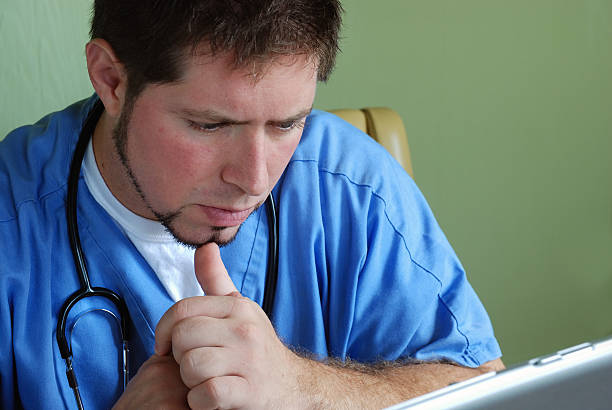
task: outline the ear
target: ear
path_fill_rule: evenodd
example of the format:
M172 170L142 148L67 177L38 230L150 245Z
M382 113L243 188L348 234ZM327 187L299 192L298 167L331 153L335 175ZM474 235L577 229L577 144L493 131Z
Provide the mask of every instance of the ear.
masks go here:
M125 100L125 95L127 87L127 75L123 65L116 56L112 48L108 42L102 39L97 38L90 41L86 46L86 55L88 71L91 83L104 105L107 113L113 117L118 117Z

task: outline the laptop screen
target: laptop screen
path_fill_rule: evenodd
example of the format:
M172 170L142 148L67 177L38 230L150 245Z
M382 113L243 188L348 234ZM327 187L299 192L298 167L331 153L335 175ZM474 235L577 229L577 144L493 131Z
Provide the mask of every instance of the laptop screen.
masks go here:
M577 409L612 409L612 338L597 342L586 343L526 362L500 372L491 372L393 406L387 410L462 409Z

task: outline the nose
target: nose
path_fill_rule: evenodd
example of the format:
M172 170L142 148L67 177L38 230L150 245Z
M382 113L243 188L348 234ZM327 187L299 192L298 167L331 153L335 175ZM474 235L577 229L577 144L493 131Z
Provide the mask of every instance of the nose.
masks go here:
M268 159L267 140L263 129L247 130L238 138L233 140L234 146L230 147L227 161L222 173L222 178L224 182L229 183L238 187L245 193L251 196L262 196L267 193L269 186L269 176L267 162Z

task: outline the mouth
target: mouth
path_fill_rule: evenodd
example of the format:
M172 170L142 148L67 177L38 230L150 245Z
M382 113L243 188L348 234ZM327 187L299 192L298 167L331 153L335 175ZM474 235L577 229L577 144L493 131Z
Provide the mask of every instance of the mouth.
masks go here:
M217 227L230 227L237 226L243 223L253 211L257 207L251 207L243 210L227 209L208 206L198 205L198 207L205 215L210 225Z

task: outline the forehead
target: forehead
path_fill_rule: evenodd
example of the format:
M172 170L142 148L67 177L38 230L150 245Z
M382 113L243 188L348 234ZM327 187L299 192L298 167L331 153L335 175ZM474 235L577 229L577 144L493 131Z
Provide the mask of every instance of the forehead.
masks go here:
M181 80L190 80L190 74L195 74L199 71L208 70L217 74L224 74L223 78L234 78L242 76L246 79L250 80L254 85L262 79L271 71L278 73L279 69L285 68L295 71L313 72L316 74L318 70L318 62L316 57L305 53L268 56L257 56L244 60L239 60L233 52L213 53L206 49L200 48L198 52L187 55L183 60L183 68Z
M247 120L269 118L285 118L308 109L312 106L317 82L317 68L312 59L304 55L281 56L259 63L237 67L232 56L227 54L193 56L185 59L181 78L175 82L150 87L146 94L172 111L191 110L213 110L239 120Z

